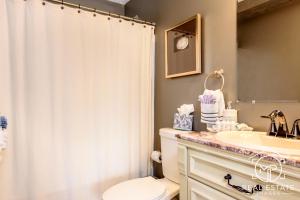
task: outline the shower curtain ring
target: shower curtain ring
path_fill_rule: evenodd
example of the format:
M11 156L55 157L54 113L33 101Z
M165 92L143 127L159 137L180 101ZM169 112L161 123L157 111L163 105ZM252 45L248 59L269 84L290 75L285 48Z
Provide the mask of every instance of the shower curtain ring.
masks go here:
M45 2L45 0L43 0L42 5L43 5L47 4Z
M122 19L120 14L118 15L119 21L120 22L122 22Z
M78 13L82 12L81 11L81 6L82 5L78 4Z
M94 12L93 16L96 17L96 8L94 8Z
M109 11L108 16L108 20L112 19L111 18L111 13Z
M61 3L61 9L64 9L64 0L62 0Z
M134 23L134 18L132 18L131 21L132 22L131 24L133 27Z
M151 29L154 29L155 23L154 22L150 22L151 27L152 25Z

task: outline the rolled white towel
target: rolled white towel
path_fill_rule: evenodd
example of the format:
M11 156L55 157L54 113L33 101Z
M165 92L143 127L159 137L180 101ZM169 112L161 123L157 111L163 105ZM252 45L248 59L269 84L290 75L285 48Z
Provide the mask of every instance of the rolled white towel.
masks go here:
M236 127L238 130L239 131L253 131L253 128L244 123L239 123L241 124L237 124Z

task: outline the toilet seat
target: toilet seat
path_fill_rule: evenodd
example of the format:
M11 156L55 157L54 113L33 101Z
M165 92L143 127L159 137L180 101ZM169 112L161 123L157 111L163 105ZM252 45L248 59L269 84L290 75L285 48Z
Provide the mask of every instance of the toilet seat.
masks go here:
M152 177L146 177L144 178L139 178L123 182L111 187L108 190L104 192L103 196L103 200L119 200L123 199L134 200L159 200L165 195L166 191L166 186L158 181Z

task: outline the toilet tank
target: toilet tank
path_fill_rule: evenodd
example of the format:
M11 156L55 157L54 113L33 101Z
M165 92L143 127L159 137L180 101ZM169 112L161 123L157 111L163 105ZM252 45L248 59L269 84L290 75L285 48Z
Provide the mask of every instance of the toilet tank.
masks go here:
M168 128L162 128L164 129L160 129L161 145L161 151L162 163L163 175L168 179L174 182L179 183L179 175L178 165L177 158L178 160L177 146L177 141L176 134L183 132L181 131L180 131Z

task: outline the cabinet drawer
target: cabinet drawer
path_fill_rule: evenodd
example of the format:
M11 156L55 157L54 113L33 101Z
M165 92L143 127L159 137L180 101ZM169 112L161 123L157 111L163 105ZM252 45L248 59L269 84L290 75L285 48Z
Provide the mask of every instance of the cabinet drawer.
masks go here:
M235 199L231 197L206 185L189 178L188 183L189 187L188 188L188 200L231 200Z
M254 172L254 166L235 161L222 157L205 152L189 149L188 154L188 176L203 183L212 187L224 193L234 197L238 199L262 199L266 200L270 199L282 199L282 195L287 199L296 199L300 197L300 193L294 190L290 190L290 186L294 187L299 185L292 185L297 184L297 180L293 180L286 177L283 179L277 181L284 186L284 183L290 183L287 190L278 190L278 186L273 183L266 183L255 178L253 178ZM259 185L263 187L262 191L258 191L253 194L249 194L239 191L228 185L227 181L223 178L228 174L230 174L232 178L229 182L233 185L240 186L249 191L251 191L252 187Z

